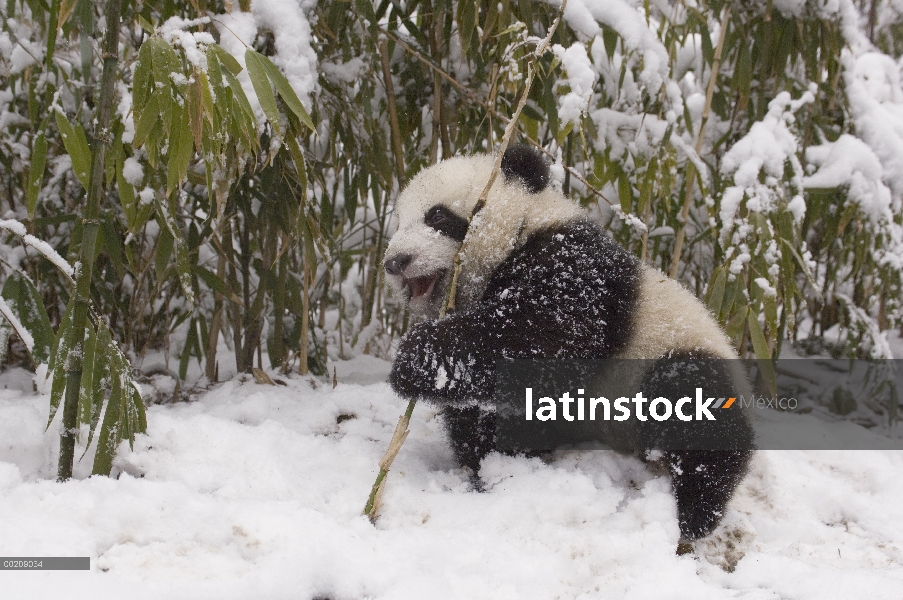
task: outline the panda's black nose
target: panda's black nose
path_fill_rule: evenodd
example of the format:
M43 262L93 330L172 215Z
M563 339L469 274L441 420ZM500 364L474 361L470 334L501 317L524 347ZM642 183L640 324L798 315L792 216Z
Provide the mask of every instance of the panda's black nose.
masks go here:
M400 275L410 263L413 257L409 254L399 254L385 261L385 269L388 274L393 275Z

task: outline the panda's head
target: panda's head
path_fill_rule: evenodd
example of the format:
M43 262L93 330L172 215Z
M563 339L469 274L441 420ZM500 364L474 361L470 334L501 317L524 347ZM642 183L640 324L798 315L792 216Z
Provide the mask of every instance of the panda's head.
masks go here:
M484 208L468 225L469 217L490 176L495 160L494 156L482 155L450 158L421 171L398 197L395 210L399 228L389 242L384 262L388 284L414 313L434 317L438 315L451 279L454 257L466 235L469 241L461 257L462 268L455 302L460 309L479 298L492 271L534 231L570 220L582 214L580 209L550 186L549 166L539 151L527 146L513 146L506 151L502 161L502 177L497 177Z

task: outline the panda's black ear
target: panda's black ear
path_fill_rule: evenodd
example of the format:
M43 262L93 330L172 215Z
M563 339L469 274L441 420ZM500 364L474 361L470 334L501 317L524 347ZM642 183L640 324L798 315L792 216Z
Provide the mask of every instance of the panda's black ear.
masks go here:
M507 183L514 179L518 180L532 193L539 193L547 187L551 179L549 166L541 152L534 147L522 144L509 147L506 150L501 163L501 169Z

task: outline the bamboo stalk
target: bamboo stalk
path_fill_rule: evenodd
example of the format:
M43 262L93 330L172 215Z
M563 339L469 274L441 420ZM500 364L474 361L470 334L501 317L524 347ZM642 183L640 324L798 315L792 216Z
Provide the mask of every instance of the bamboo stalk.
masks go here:
M722 56L730 14L730 2L723 7L718 43L714 53L712 68L706 91L706 99L697 136L695 150L697 155L701 153L704 140L704 133L710 113L714 90L720 68ZM689 160L685 178L686 184L684 201L679 218L679 227L675 237L675 245L669 275L672 279L676 279L681 256L682 248L686 234L686 227L695 186L696 170L695 163Z
M390 119L392 141L393 143L393 153L395 158L396 174L399 184L400 189L404 187L405 179L404 160L404 156L398 118L394 88L389 61L389 57L385 38L381 37L379 41L379 49L380 53Z
M544 39L530 56L527 68L528 72L524 89L517 107L506 128L491 174L470 215L469 222L485 207L488 195L497 177L504 154L531 89L536 60L545 52L564 13L567 0L562 0L560 11ZM400 417L389 443L388 447L379 463L380 468L363 512L373 523L377 514L384 482L391 466L409 432L408 427L417 399L409 400L405 413ZM454 258L454 271L439 318L444 318L448 309L454 309L454 292L460 271L460 254L468 240L466 235Z
M110 129L118 66L118 48L121 8L122 0L108 0L105 7L106 27L102 47L103 66L99 96L99 106L93 134L91 177L83 220L83 238L79 249L80 267L76 278L75 301L72 325L73 344L66 359L66 387L63 410L63 421L60 438L58 481L70 480L72 474L77 427L78 400L82 375L83 344L88 317L90 290L95 252L100 224L100 204L104 194L105 158L107 147L113 142Z

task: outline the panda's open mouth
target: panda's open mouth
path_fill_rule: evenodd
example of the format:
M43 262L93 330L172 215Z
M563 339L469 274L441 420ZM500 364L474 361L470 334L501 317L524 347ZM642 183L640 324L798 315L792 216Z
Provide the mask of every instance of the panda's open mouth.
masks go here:
M433 274L419 277L409 278L403 278L402 285L407 287L410 292L410 299L413 300L424 297L428 297L433 293L436 283L440 277L441 272L437 272Z

